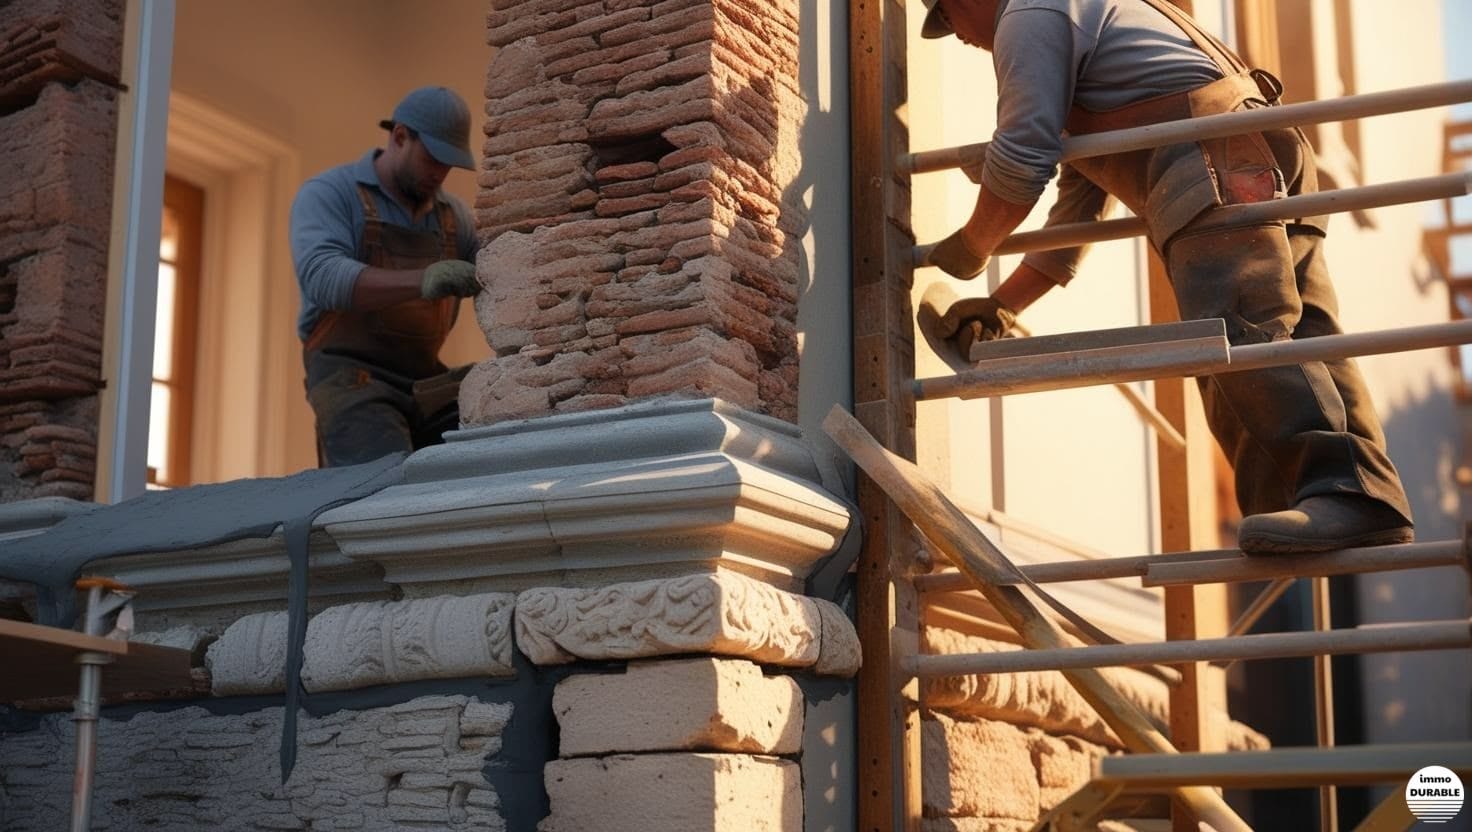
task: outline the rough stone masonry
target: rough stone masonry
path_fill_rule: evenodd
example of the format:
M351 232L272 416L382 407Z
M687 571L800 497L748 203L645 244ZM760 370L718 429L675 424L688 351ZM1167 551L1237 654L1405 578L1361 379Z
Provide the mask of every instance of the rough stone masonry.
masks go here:
M0 502L48 495L91 499L94 480L111 196L123 23L122 0L0 0Z
M477 316L497 356L477 366L462 385L461 414L467 426L554 413L611 407L658 396L718 397L755 411L796 421L798 361L796 331L800 239L807 217L792 187L800 164L796 135L805 109L798 90L798 17L796 0L493 0L488 21L489 42L499 48L488 72L486 140L475 215L485 245L478 266L485 292L477 299Z

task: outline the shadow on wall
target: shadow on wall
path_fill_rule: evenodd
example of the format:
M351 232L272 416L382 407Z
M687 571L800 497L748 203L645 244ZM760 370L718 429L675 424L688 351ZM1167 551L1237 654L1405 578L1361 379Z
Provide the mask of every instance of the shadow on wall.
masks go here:
M1429 541L1460 537L1461 525L1466 519L1453 473L1465 453L1458 434L1456 414L1459 407L1448 388L1437 384L1435 378L1428 378L1420 387L1430 392L1409 396L1406 402L1382 414L1382 421L1390 453L1399 470L1415 516L1417 541Z

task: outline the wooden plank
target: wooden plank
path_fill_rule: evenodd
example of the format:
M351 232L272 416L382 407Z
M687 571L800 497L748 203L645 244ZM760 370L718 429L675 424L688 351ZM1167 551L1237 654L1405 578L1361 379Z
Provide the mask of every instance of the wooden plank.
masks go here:
M1330 654L1320 654L1313 657L1316 733L1317 745L1322 748L1335 747L1333 678ZM1312 579L1313 624L1315 632L1325 632L1332 628L1328 577L1317 577ZM1339 827L1336 789L1332 784L1320 786L1320 825L1322 832L1337 832Z
M1224 367L1229 359L1229 349L1225 338L1210 337L1143 345L1133 345L1032 356L1008 357L979 362L973 369L952 376L917 380L914 384L915 397L920 400L947 398L973 399L1096 385L1107 383L1140 381L1169 376L1206 374Z
M128 653L128 642L89 635L71 630L0 618L0 660L19 659L23 656L63 655L69 658L77 652L90 651L119 655ZM10 663L9 667L23 666Z
M995 585L995 580L1016 570L1005 556L917 467L881 447L854 418L835 405L822 427L935 545L974 581L985 597L1020 635L1024 644L1033 648L1063 648L1070 644L1065 634L1017 587ZM1139 707L1115 689L1098 670L1067 671L1064 676L1095 709L1131 751L1168 752L1175 750ZM1248 832L1249 828L1225 803L1219 795L1209 789L1183 788L1174 793L1197 818L1212 825L1218 832Z
M1418 822L1407 806L1404 789L1395 789L1355 828L1355 832L1408 832Z
M1195 321L1177 321L1149 325L1003 339L975 343L972 348L970 357L973 362L1007 357L1071 352L1213 338L1227 338L1224 319L1215 318Z
M908 297L911 284L908 177L894 172L892 161L908 148L908 134L901 119L906 92L904 6L897 0L849 0L849 36L853 362L854 409L860 420L892 451L914 459L914 408L905 386L914 375L912 316ZM897 667L901 658L919 651L919 605L904 558L916 549L909 538L909 525L872 482L860 475L855 491L865 530L856 576L856 625L866 660L857 677L858 829L862 832L918 832L921 814L920 737L917 681L904 678Z
M114 660L102 668L102 690L104 697L159 691L190 690L193 686L190 651L84 635L74 631L0 619L0 666L24 670L10 674L0 682L0 702L8 703L57 697L75 697L78 688L79 667L74 659L83 651L107 653Z
M1185 440L1183 448L1157 439L1156 452L1160 546L1165 551L1192 551L1215 548L1216 517L1212 442L1198 392L1183 379L1165 379L1154 383L1155 407ZM1215 707L1226 713L1225 674L1198 661L1175 666L1183 680L1169 689L1170 735L1177 748L1188 752L1225 750L1225 724L1213 725L1210 715ZM1203 635L1222 633L1227 625L1225 594L1219 589L1209 594L1196 586L1168 587L1162 600L1165 638L1191 641ZM1153 325L1165 325L1179 320L1173 291L1162 262L1153 252L1148 259L1149 316ZM1171 815L1176 832L1194 832L1196 827L1189 813L1179 806ZM1223 324L1222 344L1226 343Z

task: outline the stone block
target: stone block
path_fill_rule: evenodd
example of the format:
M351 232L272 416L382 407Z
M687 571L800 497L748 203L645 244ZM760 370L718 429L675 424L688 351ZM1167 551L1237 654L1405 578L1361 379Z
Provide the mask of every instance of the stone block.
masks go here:
M560 727L562 757L589 756L623 752L675 751L710 751L776 755L797 753L801 745L804 699L795 681L785 676L764 676L758 666L748 661L704 658L631 663L624 674L589 674L570 677L557 684L552 706Z
M727 754L649 754L553 761L546 766L545 780L552 813L538 827L539 832L747 832L801 832L803 820L798 764L777 758Z
M1027 736L1022 729L1003 723L986 720L958 721L936 713L922 720L923 790L925 813L930 816L979 817L1032 821L1039 816L1040 788Z

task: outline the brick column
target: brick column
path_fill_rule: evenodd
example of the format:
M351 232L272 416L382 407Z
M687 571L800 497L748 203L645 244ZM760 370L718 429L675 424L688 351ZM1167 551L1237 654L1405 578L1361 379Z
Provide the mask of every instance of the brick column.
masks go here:
M0 502L51 495L87 499L93 494L104 313L122 32L122 0L37 0L6 4L0 15Z
M804 111L797 85L798 19L794 0L492 0L488 38L499 50L488 71L486 140L476 213L485 246L478 267L486 291L477 300L477 316L497 357L478 366L462 386L461 413L466 426L559 412L615 407L652 396L713 397L791 421L796 419L798 358L795 329L799 241L806 215L792 187L799 165L797 131Z

